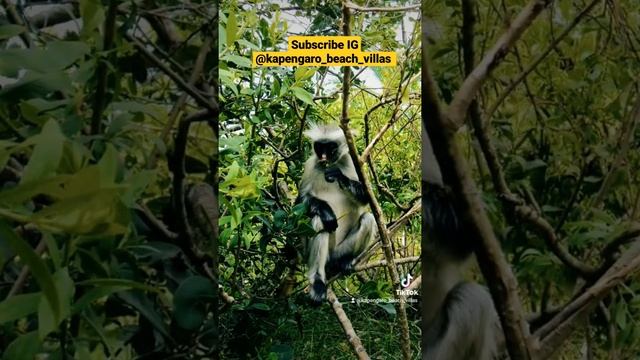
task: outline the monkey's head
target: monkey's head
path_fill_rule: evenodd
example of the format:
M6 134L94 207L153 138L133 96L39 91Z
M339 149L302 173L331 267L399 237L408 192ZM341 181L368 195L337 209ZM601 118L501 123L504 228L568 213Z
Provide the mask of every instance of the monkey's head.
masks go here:
M324 167L330 166L337 162L347 151L345 136L341 128L335 125L315 125L305 132L305 135L312 141L314 153L318 160L318 164Z

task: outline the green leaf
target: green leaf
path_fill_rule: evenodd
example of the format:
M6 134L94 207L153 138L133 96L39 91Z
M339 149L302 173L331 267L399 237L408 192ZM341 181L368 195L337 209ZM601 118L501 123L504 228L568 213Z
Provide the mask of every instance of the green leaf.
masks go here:
M43 232L42 238L47 246L47 250L56 270L59 270L62 266L62 258L59 250L57 244L53 235L47 232Z
M115 184L117 179L119 170L118 168L119 163L118 159L119 155L118 153L112 144L107 144L106 149L100 160L97 165L100 171L100 182L101 187Z
M17 320L25 317L37 311L40 300L43 295L39 292L35 293L23 294L13 296L0 303L0 324Z
M37 354L42 351L42 344L38 337L37 331L33 331L19 336L8 346L2 357L3 360L16 360L35 359Z
M99 190L91 194L83 194L60 201L36 213L32 218L34 222L49 229L55 229L73 234L91 234L114 235L126 233L129 223L129 211L120 200L121 187L114 187Z
M161 292L158 288L148 285L131 280L126 279L114 278L98 278L92 279L77 282L77 286L84 286L89 285L101 287L101 286L114 287L124 287L128 288L137 289L149 292Z
M51 308L54 318L59 319L62 307L59 300L60 299L56 285L52 276L43 260L35 252L31 246L22 239L18 237L8 225L0 220L0 237L7 241L14 251L19 255L21 259L30 270L41 289Z
M55 273L53 277L59 298L58 298L60 306L60 316L54 316L51 308L48 302L44 301L44 297L40 302L38 308L38 333L41 340L44 340L48 334L57 329L59 324L70 315L70 307L74 292L74 285L73 281L70 277L66 268L64 268Z
M11 77L17 77L19 70L26 70L44 74L63 70L75 63L89 53L90 49L88 45L82 42L76 41L55 41L47 44L47 48L17 49L6 49L0 52L0 74Z
M121 197L124 204L129 208L133 208L142 195L146 188L156 180L157 170L142 170L130 176L127 180L129 186Z
M18 35L22 34L25 30L24 26L12 24L8 24L6 25L0 26L0 40L6 40Z
M396 316L396 310L393 304L391 303L376 303L376 305L377 305L383 309L390 315Z
M301 88L297 87L292 87L290 88L293 93L295 97L306 103L310 105L315 105L312 94Z
M184 280L179 286L174 295L174 312L176 323L181 327L188 330L195 330L200 327L206 316L206 305L215 295L215 290L212 282L201 276L193 276Z
M168 338L171 337L167 329L167 325L164 323L163 319L154 307L153 302L146 297L145 294L139 291L126 291L118 294L119 297L139 311L141 315L145 317L153 326L157 330L164 336Z
M315 74L316 70L315 68L309 67L297 67L294 73L294 79L297 81L302 81L310 78Z
M231 7L228 17L226 31L226 41L227 47L232 47L237 37L236 36L238 31L237 18L236 20L235 10Z
M104 9L102 5L100 0L80 0L79 4L80 4L79 8L82 19L83 27L82 25L81 36L84 38L91 37L95 31L98 36L97 31L103 23L105 19Z
M124 286L112 286L104 285L106 286L97 287L88 291L82 295L83 296L74 303L71 310L71 314L75 315L83 310L93 302L97 300L110 295L117 292L130 289L130 287Z
M254 303L249 306L250 309L256 309L265 311L269 311L270 309L270 308L267 304L261 303Z
M251 60L245 57L237 55L224 55L220 60L236 63L235 64L242 68L248 68L252 67Z
M18 103L23 99L38 97L43 97L47 96L53 92L57 92L70 96L73 86L68 74L64 71L53 72L44 74L37 72L29 71L16 82L1 89L0 92L0 103L9 104ZM2 63L0 55L0 64Z
M221 186L221 191L231 197L248 198L252 198L257 197L259 193L257 185L253 178L249 175L236 178L230 181L225 181Z
M20 184L25 184L46 178L53 174L57 169L62 156L65 137L62 133L58 124L55 120L51 119L44 126L41 133L37 136L37 141L30 159L24 170L24 174Z

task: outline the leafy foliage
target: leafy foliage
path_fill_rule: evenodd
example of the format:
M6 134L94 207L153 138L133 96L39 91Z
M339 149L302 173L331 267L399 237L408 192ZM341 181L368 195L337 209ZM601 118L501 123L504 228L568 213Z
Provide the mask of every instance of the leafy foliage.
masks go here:
M637 73L640 63L637 50L640 25L635 2L600 3L562 39L561 34L590 2L578 1L559 1L553 3L532 25L496 69L479 94L480 110L494 144L510 190L539 212L550 223L560 242L575 257L588 264L597 267L610 260L601 252L608 244L640 219L640 184L637 171L640 161L637 103L639 94ZM485 201L496 231L517 275L524 304L533 312L551 312L571 299L578 292L583 279L559 260L544 241L544 234L513 217L495 195L497 191L470 126L463 131L469 163L473 165L476 179L483 189ZM636 277L612 293L589 319L589 326L575 335L570 346L564 347L562 357L571 359L584 355L585 346L597 358L627 358L637 356L640 346L640 328L637 322L639 284ZM427 35L430 39L429 54L442 99L449 102L464 79L460 42L461 8L457 2L426 1L429 17ZM476 1L475 48L477 61L505 30L505 24L522 9L522 1ZM557 40L547 56L510 92L508 87L536 61ZM503 92L507 97L500 103Z
M189 85L208 95L209 84L216 84L215 49L209 51L206 38L216 37L210 26L218 9L210 2L186 4L169 1L127 2L82 0L72 5L65 24L41 29L21 26L23 20L32 21L33 12L25 12L19 24L0 24L0 224L0 353L3 360L41 357L91 359L165 358L179 354L189 359L208 355L214 348L216 323L211 320L216 304L212 301L216 288L211 276L207 276L202 264L213 256L212 233L203 238L184 233L178 223L183 214L172 205L181 194L190 194L195 185L213 181L213 160L217 144L213 123L193 122L187 143L180 144L175 124L204 106L189 98L179 99L185 91L158 64L166 64L180 77L197 74ZM172 180L185 171L174 166L179 148L186 146L186 185L173 186ZM39 8L43 15L59 5L52 4ZM199 70L195 64L199 52L205 55ZM145 56L136 43L148 50ZM91 119L98 119L98 132ZM200 226L190 218L192 228Z

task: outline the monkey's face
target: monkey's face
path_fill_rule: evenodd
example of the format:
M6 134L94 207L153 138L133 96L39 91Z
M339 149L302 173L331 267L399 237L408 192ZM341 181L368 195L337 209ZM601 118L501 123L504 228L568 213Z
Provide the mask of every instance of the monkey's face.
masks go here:
M334 163L338 160L339 146L335 141L325 140L314 141L313 147L319 163L325 167Z

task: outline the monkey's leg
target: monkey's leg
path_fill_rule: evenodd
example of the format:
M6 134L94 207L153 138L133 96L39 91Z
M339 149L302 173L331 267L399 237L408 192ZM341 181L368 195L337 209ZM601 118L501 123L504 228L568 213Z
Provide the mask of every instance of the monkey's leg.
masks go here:
M376 223L375 219L371 213L367 212L361 215L357 224L347 235L342 242L336 245L331 254L330 267L333 272L348 272L352 270L353 265L352 263L355 258L362 253L375 238L377 231Z
M313 301L317 303L323 302L326 298L326 279L325 266L328 260L329 244L329 238L330 234L328 232L322 231L315 236L309 243L309 253L308 262L309 268L308 277L311 285L310 296Z

